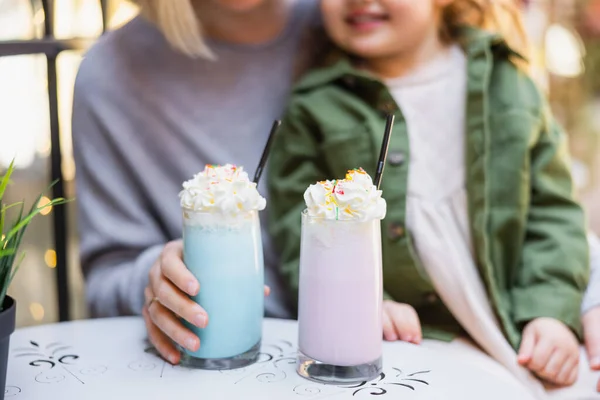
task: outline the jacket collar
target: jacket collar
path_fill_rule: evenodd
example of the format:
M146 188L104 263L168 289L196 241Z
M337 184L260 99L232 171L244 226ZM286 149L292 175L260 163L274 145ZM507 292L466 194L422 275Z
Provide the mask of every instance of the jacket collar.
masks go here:
M294 91L299 92L307 91L344 79L356 79L380 82L377 78L367 72L358 69L352 65L352 59L349 55L338 50L332 57L332 61L325 66L314 70L308 74L295 86ZM468 58L476 58L489 49L507 57L513 56L522 59L526 59L521 55L510 47L500 35L471 27L463 27L461 35L463 39L460 44L466 53Z

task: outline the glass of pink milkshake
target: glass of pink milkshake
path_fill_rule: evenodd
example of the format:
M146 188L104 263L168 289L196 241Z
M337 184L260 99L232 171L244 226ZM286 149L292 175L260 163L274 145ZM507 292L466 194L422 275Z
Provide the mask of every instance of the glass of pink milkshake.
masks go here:
M360 169L347 172L345 180L323 181L309 187L304 196L307 206L302 215L302 225L299 292L299 352L296 371L305 378L323 383L342 384L366 381L376 377L382 370L382 266L380 220L385 216L386 204L368 174Z

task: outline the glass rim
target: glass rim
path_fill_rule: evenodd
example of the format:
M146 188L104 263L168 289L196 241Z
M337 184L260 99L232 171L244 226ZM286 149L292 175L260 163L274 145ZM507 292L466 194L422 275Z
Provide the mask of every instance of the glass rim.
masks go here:
M224 214L219 211L194 210L186 207L180 206L182 212L188 212L196 214L203 215L221 216L229 218L234 218L240 216L246 215L252 213L258 213L261 211L259 210L250 210L233 215L231 214Z
M358 220L352 219L328 219L323 217L317 216L313 216L308 214L309 211L306 207L301 213L302 217L311 220L328 222L335 223L369 223L375 221L381 221L381 219Z

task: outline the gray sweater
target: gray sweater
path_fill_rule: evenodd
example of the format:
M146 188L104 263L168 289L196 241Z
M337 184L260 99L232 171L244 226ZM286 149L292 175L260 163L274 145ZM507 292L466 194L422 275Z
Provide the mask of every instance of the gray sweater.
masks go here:
M262 45L244 46L212 41L207 42L219 59L215 62L189 58L172 50L158 30L145 19L138 17L119 30L107 34L86 53L76 80L73 113L73 131L82 268L85 275L87 298L92 317L140 314L143 304L143 290L148 281L148 272L166 242L181 237L181 215L178 198L182 183L208 164L234 163L245 167L252 176L258 162L272 122L282 114L295 74L303 70L308 60L308 29L318 16L315 0L296 1L289 24L278 38ZM277 273L277 261L266 230L266 212L261 212L267 283L273 290L266 303L266 315L278 317L290 317L287 300ZM264 175L259 190L266 195Z

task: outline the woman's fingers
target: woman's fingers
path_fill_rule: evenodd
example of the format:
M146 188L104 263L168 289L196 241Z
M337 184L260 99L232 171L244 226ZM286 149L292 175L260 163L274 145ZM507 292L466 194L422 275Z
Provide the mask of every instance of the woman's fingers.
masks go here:
M197 351L200 345L200 341L196 335L186 328L183 325L177 317L169 310L157 301L153 301L149 306L147 310L151 320L157 328L161 330L163 334L179 345L186 348L191 351Z
M180 354L172 342L153 322L149 315L146 307L145 306L142 312L148 335L148 339L162 357L167 360L172 364L178 364L180 360Z
M146 287L144 292L145 298L145 304L142 310L142 313L148 334L149 340L163 358L174 364L178 364L180 359L180 354L172 342L153 322L148 311L148 305L152 306L153 301L152 300L154 296L150 289Z
M182 324L181 318L203 329L208 323L208 316L202 307L188 297L191 295L196 295L199 290L199 285L196 279L185 266L182 259L183 251L182 240L167 243L161 255L152 267L149 273L149 284L144 293L146 300L146 304L142 310L149 339L159 353L173 364L177 364L181 358L175 343L191 351L197 351L200 346L199 338Z
M161 274L163 275L182 291L191 296L197 295L199 291L199 283L192 273L188 270L183 261L183 245L181 240L167 243L164 249L159 260L160 264Z
M161 256L154 265L149 274L149 282L150 290L158 299L161 304L193 325L203 328L208 324L208 315L202 307L188 297L187 293L182 291L180 287L173 282L173 279L181 282L187 282L191 279L198 284L193 276L187 269L181 259L181 241L169 242L165 247ZM170 271L168 277L165 271Z
M153 291L157 294L157 298L161 305L167 308L177 315L194 325L200 328L205 328L208 323L208 316L204 309L198 304L192 300L184 293L179 290L170 282L164 279L155 285L157 287L153 287Z

